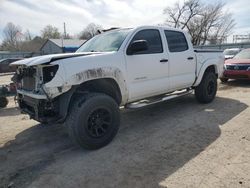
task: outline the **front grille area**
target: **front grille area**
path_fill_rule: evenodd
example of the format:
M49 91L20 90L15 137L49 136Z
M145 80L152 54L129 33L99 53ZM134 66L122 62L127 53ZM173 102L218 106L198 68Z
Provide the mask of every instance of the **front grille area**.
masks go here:
M19 89L28 90L26 91L31 91L35 90L36 86L36 77L35 79L36 73L36 69L32 67L29 67L25 68L19 69L18 73L16 75L14 80L15 80L16 83L17 81L18 87Z
M226 65L226 70L250 70L250 65Z
M33 91L34 90L36 86L36 82L34 77L23 77L22 80L22 89L30 91Z

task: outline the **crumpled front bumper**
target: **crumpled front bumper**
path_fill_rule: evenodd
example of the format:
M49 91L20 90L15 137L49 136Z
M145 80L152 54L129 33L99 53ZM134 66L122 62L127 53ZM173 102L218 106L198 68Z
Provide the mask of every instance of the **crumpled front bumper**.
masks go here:
M44 95L34 94L30 92L19 90L17 92L17 101L19 105L20 111L27 114L31 117L30 118L43 123L55 122L59 119L58 112L58 100L54 100L52 101L48 100L46 96Z
M39 99L42 100L43 99L47 99L47 96L43 94L35 94L32 92L21 90L17 89L17 93L21 95L24 95L35 99Z

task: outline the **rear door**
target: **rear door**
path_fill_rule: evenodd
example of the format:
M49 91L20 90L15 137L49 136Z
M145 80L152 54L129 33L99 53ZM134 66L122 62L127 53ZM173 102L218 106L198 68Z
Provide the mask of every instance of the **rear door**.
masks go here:
M196 64L195 55L192 47L191 45L193 44L188 43L186 37L183 32L170 30L164 30L164 32L167 42L169 53L169 78L170 86L169 86L171 90L182 89L186 87L190 87L193 83L195 79L195 72Z
M164 52L164 46L162 41L162 37L161 32L164 32L157 29L143 29L136 32L129 43L126 50L132 42L138 40L146 40L148 44L148 50L139 52L135 54L131 55L125 55L127 67L127 72L129 83L129 97L131 101L145 97L150 97L148 96L156 95L168 90L168 54Z

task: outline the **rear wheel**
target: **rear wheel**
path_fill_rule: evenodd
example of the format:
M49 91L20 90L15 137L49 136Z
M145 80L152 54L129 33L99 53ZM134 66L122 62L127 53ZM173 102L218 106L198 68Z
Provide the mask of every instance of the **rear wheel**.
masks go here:
M73 105L70 111L70 113L66 121L66 125L68 129L68 133L73 140L75 142L82 147L86 149L90 149L91 150L100 148L110 143L117 133L118 129L119 129L120 119L119 109L118 105L113 98L104 94L95 93L93 94L88 94L82 97L75 100Z
M195 88L195 95L197 100L201 103L207 103L212 102L216 95L217 91L217 78L215 74L216 73L210 72L206 72L208 73L205 73L200 84Z
M8 99L5 97L0 97L0 108L3 108L7 106L8 104Z

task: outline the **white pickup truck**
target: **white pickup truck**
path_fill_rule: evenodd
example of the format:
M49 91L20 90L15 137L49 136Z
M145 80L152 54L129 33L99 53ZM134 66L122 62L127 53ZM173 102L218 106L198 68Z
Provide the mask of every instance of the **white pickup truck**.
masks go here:
M197 100L202 103L209 103L214 99L217 89L217 78L221 76L223 69L224 55L217 51L194 50L188 34L181 30L166 27L154 26L142 26L142 27L114 30L97 35L82 45L76 53L47 55L18 61L12 64L18 67L14 79L17 85L17 98L21 111L29 114L31 118L43 123L60 123L65 124L72 139L82 147L88 149L97 149L106 145L112 140L117 133L120 122L119 107L132 108L137 108L189 94L194 90Z

